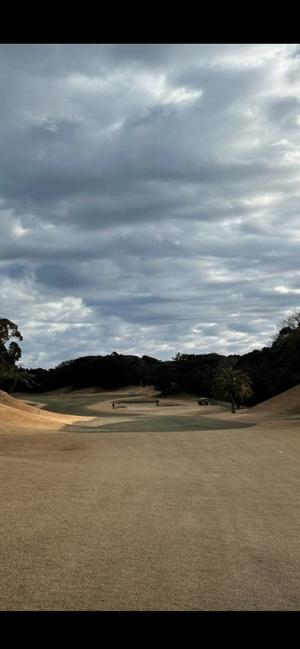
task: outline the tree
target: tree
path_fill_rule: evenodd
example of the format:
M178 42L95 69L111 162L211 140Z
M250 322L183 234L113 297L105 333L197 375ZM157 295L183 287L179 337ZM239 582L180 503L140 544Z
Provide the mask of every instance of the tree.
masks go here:
M295 333L295 332L300 330L300 311L296 311L280 322L280 329L278 333L274 336L273 341L273 347L282 344L282 342L286 340L290 335Z
M179 352L178 351L174 357L172 357L172 361L177 361L184 360L184 354L183 354Z
M9 390L12 390L16 382L17 374L17 368L15 364L21 357L21 349L17 342L13 341L6 345L11 338L16 338L22 341L23 337L19 331L17 325L11 321L5 318L0 318L0 382L1 386Z
M300 311L295 311L294 313L290 314L287 318L282 321L282 325L290 328L294 331L300 327Z
M213 383L213 390L215 395L231 402L232 413L236 413L237 402L242 402L253 395L252 380L249 374L244 370L229 366L225 366L218 369L215 375Z

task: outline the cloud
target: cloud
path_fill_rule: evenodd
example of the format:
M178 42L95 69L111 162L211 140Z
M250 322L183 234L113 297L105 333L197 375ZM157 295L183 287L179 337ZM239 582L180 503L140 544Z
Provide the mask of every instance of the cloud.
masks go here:
M299 162L300 156L299 47L295 45L1 45L0 168L0 307L2 315L17 322L24 337L23 364L48 366L81 355L115 351L169 358L178 351L190 353L242 353L269 343L279 320L288 312L299 307Z

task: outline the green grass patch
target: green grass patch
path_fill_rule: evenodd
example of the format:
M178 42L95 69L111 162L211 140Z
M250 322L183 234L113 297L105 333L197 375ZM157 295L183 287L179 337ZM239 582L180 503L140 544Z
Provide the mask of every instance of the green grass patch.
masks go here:
M165 416L161 417L145 417L141 418L137 421L123 422L116 422L99 427L99 432L172 432L198 430L220 430L246 428L250 427L254 424L250 424L231 421L224 421L220 419L213 419L202 416L197 417L189 416ZM93 428L94 432L97 432L97 429Z

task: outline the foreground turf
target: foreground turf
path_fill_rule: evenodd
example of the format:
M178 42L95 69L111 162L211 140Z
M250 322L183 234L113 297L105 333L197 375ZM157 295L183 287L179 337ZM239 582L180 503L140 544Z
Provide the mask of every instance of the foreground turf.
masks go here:
M94 404L96 417L73 427L47 432L21 428L22 414L20 410L20 429L13 433L2 424L0 439L0 553L3 558L0 571L0 610L192 611L209 610L233 611L300 610L300 570L299 549L300 527L300 460L299 427L293 416L278 419L280 413L252 417L246 413L242 419L252 419L258 424L252 427L224 408L203 410L189 399L182 399L169 411L166 400L161 408L137 408L139 417L129 419L130 409L113 413L109 402L112 395L104 395L114 420L105 420L107 405L101 406L101 413L95 408L100 395L25 395L62 412L75 412L76 404L86 416L88 405Z
M83 433L55 432L39 434L1 434L0 439L0 498L1 521L0 550L1 555L0 610L142 611L241 610L300 610L300 564L299 555L300 517L299 434L297 428L259 431L255 426L249 430L184 431L168 433Z

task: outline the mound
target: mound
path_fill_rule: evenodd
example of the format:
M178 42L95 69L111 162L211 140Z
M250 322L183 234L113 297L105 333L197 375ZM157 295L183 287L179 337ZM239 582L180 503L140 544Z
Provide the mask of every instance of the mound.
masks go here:
M250 410L254 411L265 412L300 413L300 383L292 388L255 406Z
M36 412L36 406L32 406L20 400L13 397L7 393L1 390L0 391L0 404L3 405L9 406L14 408L20 410L27 412Z
M58 430L69 424L75 423L77 421L90 421L92 417L82 417L71 415L63 415L59 413L54 413L42 410L36 407L28 405L23 402L16 399L4 392L0 390L0 432L4 433L12 430L16 431L29 430Z

